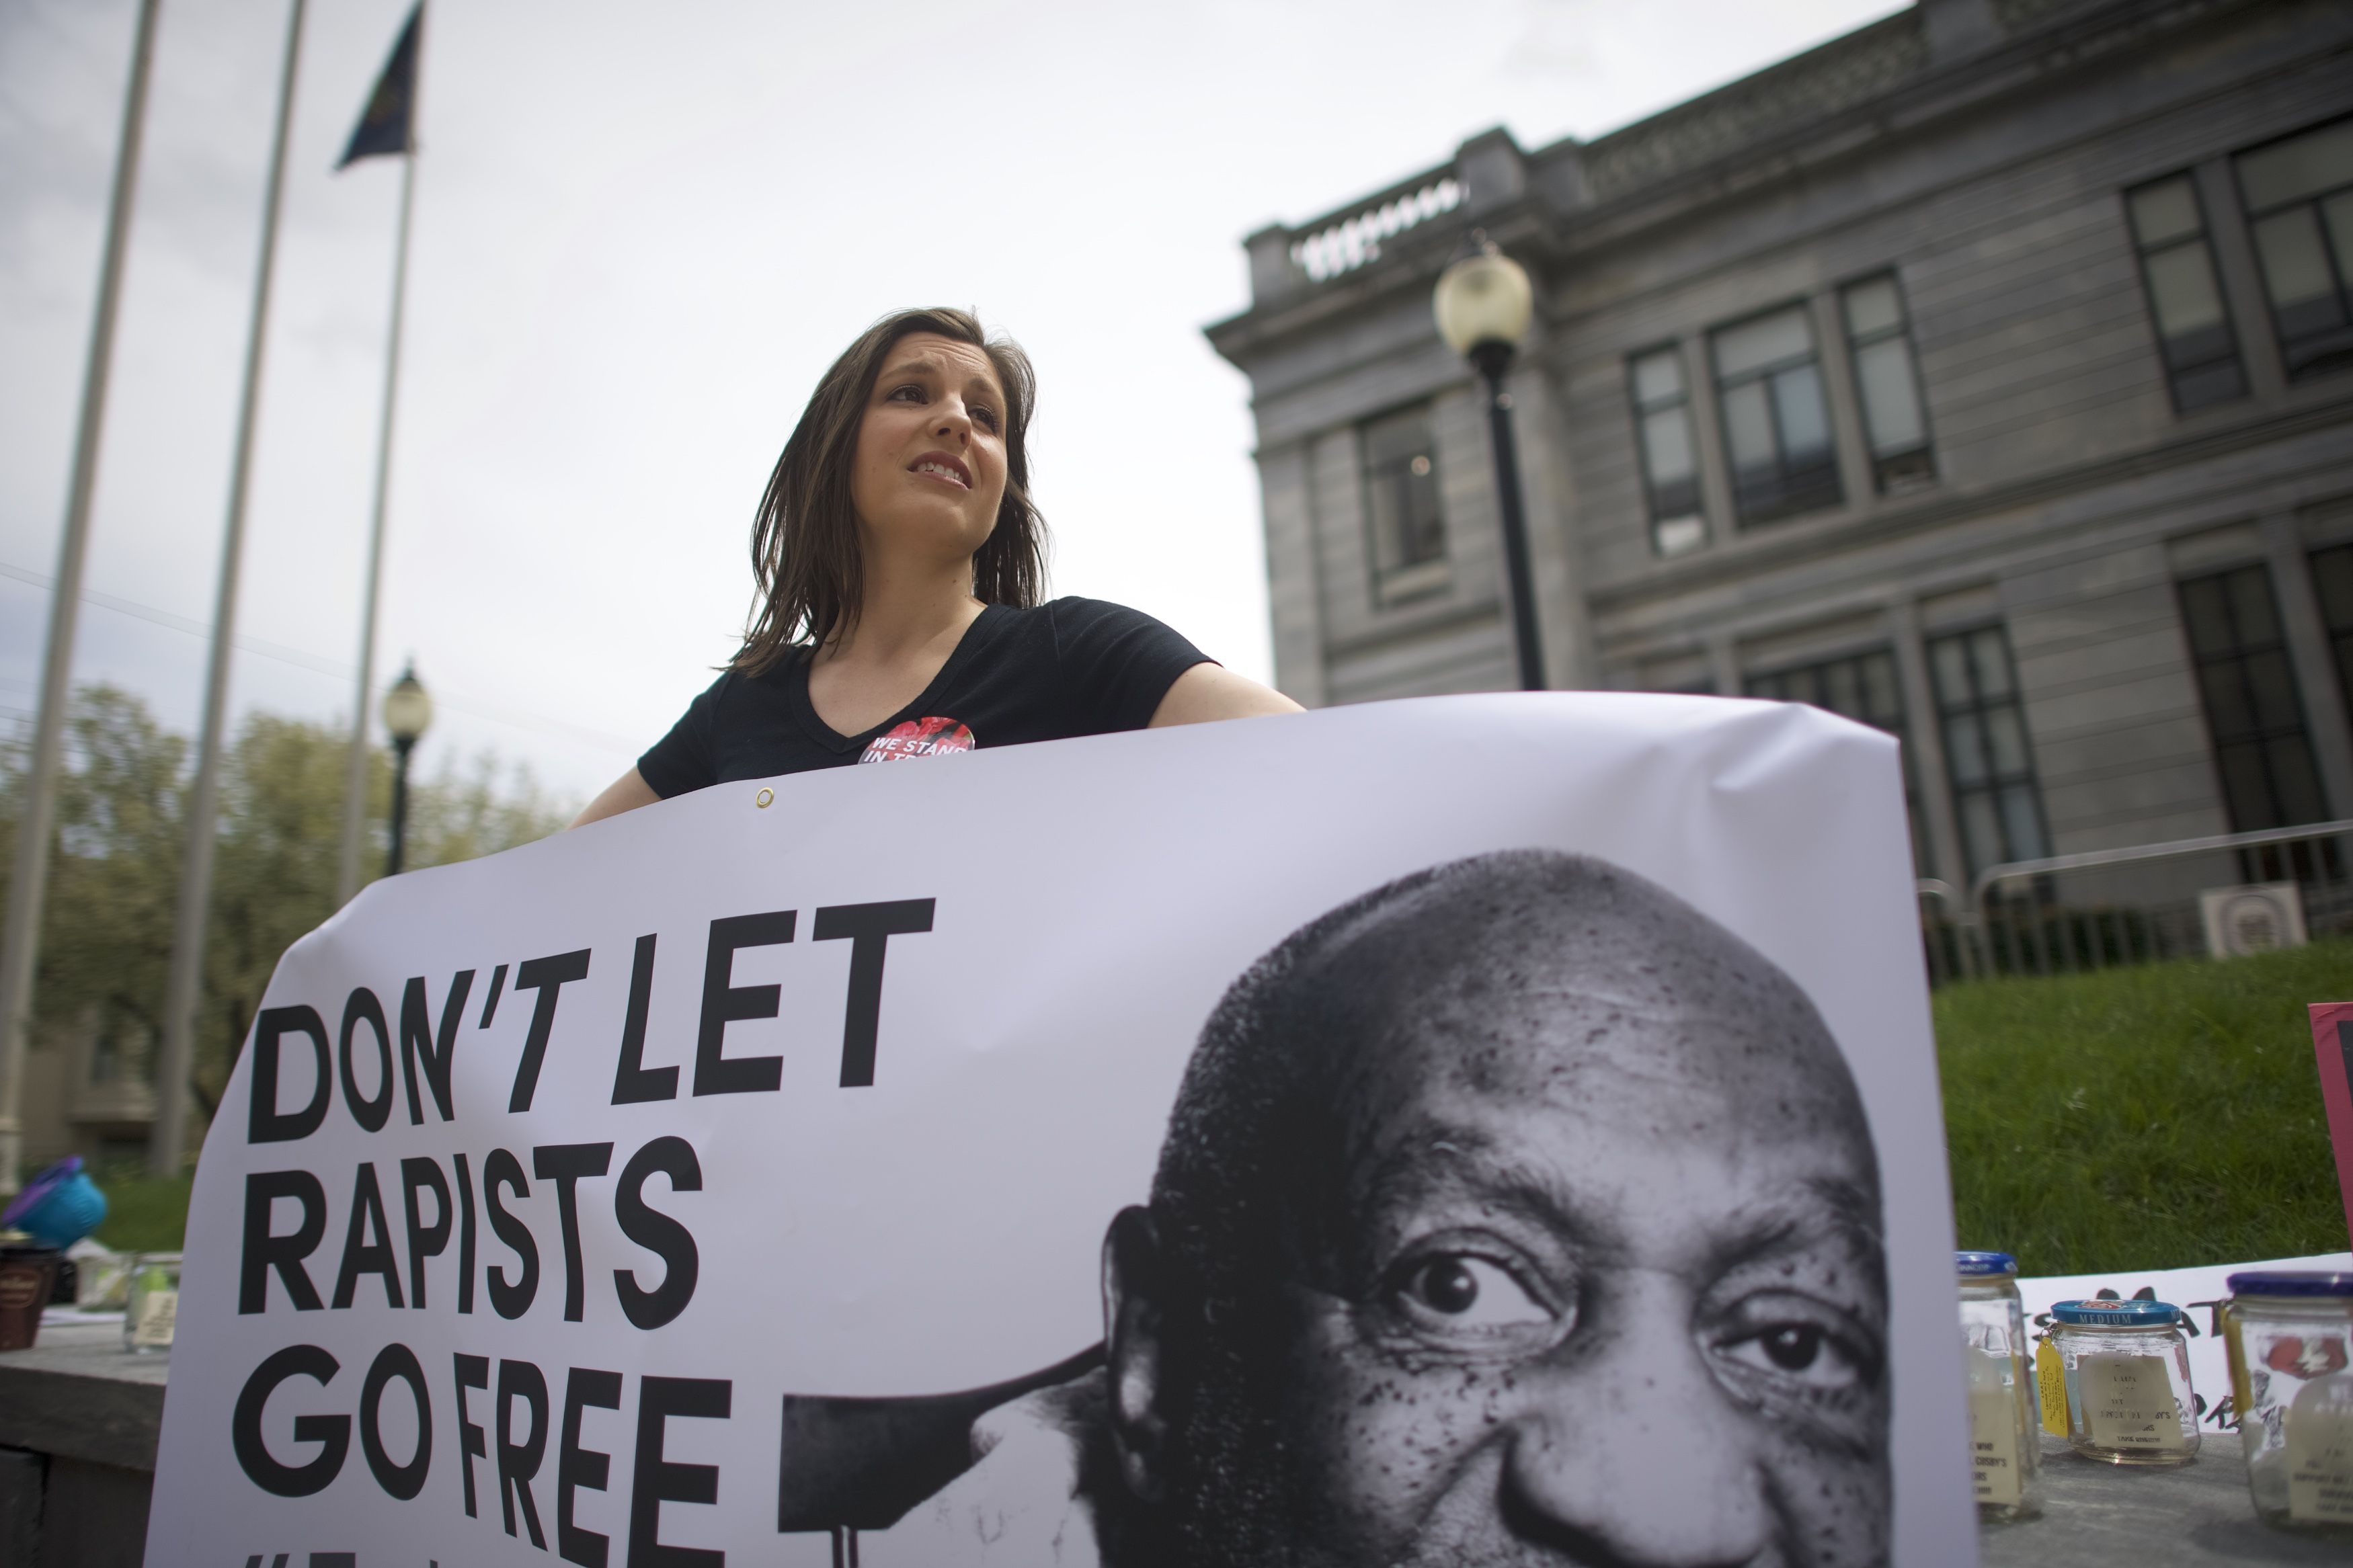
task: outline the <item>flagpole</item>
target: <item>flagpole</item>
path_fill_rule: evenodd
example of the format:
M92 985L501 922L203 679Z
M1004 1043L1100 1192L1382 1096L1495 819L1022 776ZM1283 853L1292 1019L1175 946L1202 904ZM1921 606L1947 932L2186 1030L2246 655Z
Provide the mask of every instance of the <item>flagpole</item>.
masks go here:
M237 602L244 531L289 135L306 0L292 0L284 53L234 456L195 775L185 815L186 845L164 1014L164 1028L156 1086L156 1120L151 1133L148 1165L152 1176L177 1176L184 1163L190 1075L215 854L220 762Z
M62 755L62 737L118 307L137 174L160 0L140 0L85 378L26 784L0 943L0 1196L18 1190L21 1152L20 1096L24 1054L28 1044L37 952Z
M386 503L403 334L411 217L417 154L413 142L404 162L390 320L366 570L353 716L347 762L344 806L335 907L345 905L358 890L366 810L371 706Z
M421 95L422 3L412 16L413 37L407 85L406 148L396 247L396 259L364 586L357 679L348 755L335 900L336 909L347 904L359 889L367 803L372 700L382 561L398 381L402 352L414 190L418 155L417 123Z

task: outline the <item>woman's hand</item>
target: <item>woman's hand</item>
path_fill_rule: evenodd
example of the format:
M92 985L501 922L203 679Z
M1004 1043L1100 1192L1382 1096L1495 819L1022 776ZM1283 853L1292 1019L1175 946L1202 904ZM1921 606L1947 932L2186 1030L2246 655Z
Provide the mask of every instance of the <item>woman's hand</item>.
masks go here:
M590 802L569 826L575 827L655 803L660 798L634 766Z
M1148 727L1160 727L1256 716L1267 716L1304 711L1299 704L1282 694L1209 661L1195 665L1179 676L1157 705Z

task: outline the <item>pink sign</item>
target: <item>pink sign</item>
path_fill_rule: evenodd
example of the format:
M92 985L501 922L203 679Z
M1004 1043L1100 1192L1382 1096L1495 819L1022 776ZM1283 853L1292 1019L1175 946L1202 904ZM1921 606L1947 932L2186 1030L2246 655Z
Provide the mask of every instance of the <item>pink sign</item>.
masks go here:
M2323 1098L2348 1231L2353 1233L2353 1003L2310 1004L2308 1009Z

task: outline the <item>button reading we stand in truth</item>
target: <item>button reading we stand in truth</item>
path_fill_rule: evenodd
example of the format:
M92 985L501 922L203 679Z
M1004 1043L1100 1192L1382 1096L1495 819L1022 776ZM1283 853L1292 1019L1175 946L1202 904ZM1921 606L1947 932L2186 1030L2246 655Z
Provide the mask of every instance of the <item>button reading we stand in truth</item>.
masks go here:
M966 726L952 718L930 716L901 723L871 742L858 760L860 763L881 763L968 752L976 746L976 738Z

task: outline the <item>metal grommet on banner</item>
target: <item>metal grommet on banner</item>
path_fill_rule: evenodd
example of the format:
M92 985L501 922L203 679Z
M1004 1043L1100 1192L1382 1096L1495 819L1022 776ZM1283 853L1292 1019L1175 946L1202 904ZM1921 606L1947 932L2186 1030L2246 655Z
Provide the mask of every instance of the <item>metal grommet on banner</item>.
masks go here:
M775 797L773 788L763 787L755 796L755 805L758 808L765 809L772 804Z

